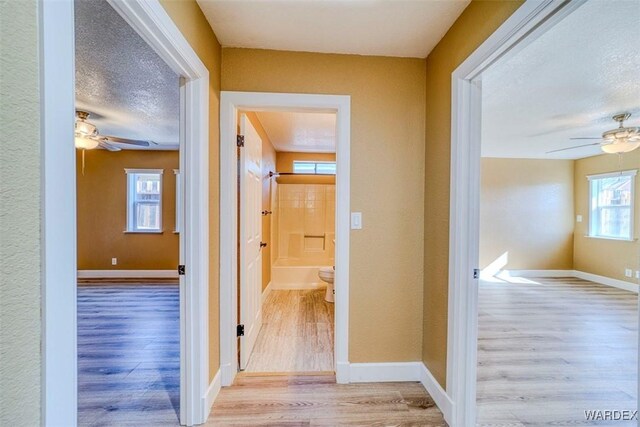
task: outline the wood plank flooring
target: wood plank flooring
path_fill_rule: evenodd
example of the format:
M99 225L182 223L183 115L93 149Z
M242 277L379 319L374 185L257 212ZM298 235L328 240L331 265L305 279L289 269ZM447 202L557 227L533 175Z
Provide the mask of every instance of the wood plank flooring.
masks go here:
M479 292L478 402L478 424L490 426L543 426L614 425L620 427L630 425L637 426L637 421L586 422L584 410L637 410L638 299L637 294L573 278L556 279L528 279L531 283L499 283L481 282Z
M297 372L334 371L334 305L324 300L325 288L315 290L272 290L263 305L263 324L245 372Z
M248 427L269 426L274 427L303 426L446 426L441 413L420 383L380 383L358 384L336 384L334 376L325 375L315 376L244 376L240 374L233 386L222 389L213 407L207 426L223 427L238 426Z
M78 286L78 421L81 426L146 426L178 425L179 401L179 290L177 285L141 285L128 284L111 286L103 285Z

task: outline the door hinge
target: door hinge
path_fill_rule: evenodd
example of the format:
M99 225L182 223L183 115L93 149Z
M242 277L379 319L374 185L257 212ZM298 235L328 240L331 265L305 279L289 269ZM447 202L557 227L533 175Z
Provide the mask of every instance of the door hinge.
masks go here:
M185 269L185 265L178 265L178 273L179 275L183 275L187 274L184 272L186 271Z
M244 147L245 143L245 137L242 135L237 135L237 146L240 147Z
M478 269L474 269L473 272L473 279L479 279L480 277L480 270Z
M243 324L239 324L238 326L237 324L237 337L239 337L244 336L245 332L245 327Z

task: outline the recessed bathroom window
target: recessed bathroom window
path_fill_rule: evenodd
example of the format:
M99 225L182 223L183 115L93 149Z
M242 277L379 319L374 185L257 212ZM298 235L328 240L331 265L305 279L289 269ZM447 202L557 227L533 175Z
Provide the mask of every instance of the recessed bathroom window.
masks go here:
M293 173L308 174L336 175L336 162L326 162L304 161L293 161Z

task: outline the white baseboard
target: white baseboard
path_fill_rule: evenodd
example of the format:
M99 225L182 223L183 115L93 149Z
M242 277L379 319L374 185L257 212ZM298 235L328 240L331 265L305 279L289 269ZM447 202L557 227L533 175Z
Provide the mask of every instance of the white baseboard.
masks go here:
M574 277L574 270L502 270L494 276L500 278L501 275L505 275L508 277L521 277L525 278L538 277L544 278L563 277Z
M100 279L105 278L178 278L177 270L77 270L77 277L81 279L84 278Z
M535 278L536 277L545 278L574 277L585 280L633 292L638 293L640 286L635 283L620 280L585 272L576 270L503 270L494 276L499 279L506 279L510 277ZM485 279L491 279L487 278L482 278Z
M424 364L425 363L420 363L420 381L429 394L433 399L435 403L443 414L445 421L450 425L452 425L453 406L453 402L446 392L433 376Z
M395 362L391 363L351 363L349 367L349 377L351 383L372 382L401 382L420 381L420 366L423 362Z
M283 283L271 282L271 290L311 290L320 289L326 287L326 283L322 282L306 283Z
M262 293L262 298L261 300L263 305L273 288L272 286L274 284L271 282L269 282L269 283Z
M350 365L348 362L336 362L336 382L339 384L346 384L350 383L349 369Z
M451 399L425 366L423 362L418 362L371 363L352 363L342 367L343 374L348 377L348 382L355 383L378 382L420 382L434 401L442 413L446 421L451 425L450 421L453 413L453 403ZM342 369L338 366L337 373Z
M235 365L229 364L222 364L219 370L221 374L221 386L231 386L234 380L237 373Z
M575 270L574 273L574 277L617 288L632 292L639 293L639 285L634 283L610 278L594 274Z
M207 390L206 396L204 397L205 401L203 406L204 408L204 413L202 419L205 423L209 416L211 409L216 398L221 389L221 372L222 371L218 370Z

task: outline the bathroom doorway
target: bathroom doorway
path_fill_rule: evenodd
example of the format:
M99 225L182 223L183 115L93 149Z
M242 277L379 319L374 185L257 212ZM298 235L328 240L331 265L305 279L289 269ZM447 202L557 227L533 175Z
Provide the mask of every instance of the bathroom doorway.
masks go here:
M238 150L238 216L239 226L238 304L239 314L238 361L240 370L253 373L314 372L334 372L334 322L335 208L336 156L335 152L336 114L332 112L242 111L238 114L238 128L241 139Z
M221 174L222 178L221 281L221 346L222 386L231 385L237 372L260 373L336 373L336 382L347 382L348 268L349 212L349 96L336 96L222 92L221 101Z

